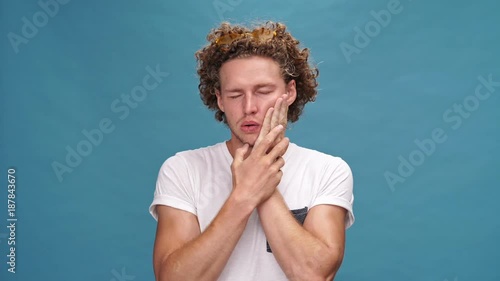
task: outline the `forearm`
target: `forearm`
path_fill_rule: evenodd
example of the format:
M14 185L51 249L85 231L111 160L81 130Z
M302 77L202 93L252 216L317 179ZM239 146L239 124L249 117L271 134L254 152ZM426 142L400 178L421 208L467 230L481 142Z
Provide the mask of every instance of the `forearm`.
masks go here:
M297 222L291 213L280 193L277 190L270 198L258 207L258 213L268 241L275 257L282 269L290 280L332 280L336 271L340 265L342 254L337 250L341 247L330 247L325 243L313 235Z
M240 238L244 230L252 209L230 196L217 215L205 231L201 234L196 239L192 240L173 252L162 262L159 281L192 280L216 280L219 276L224 268L233 250Z

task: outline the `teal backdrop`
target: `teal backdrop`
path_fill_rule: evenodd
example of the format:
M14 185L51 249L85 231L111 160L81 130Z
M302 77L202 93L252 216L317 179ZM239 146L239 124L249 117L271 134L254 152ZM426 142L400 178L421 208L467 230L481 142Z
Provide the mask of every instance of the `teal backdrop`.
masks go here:
M303 117L287 132L294 143L344 158L353 169L356 223L348 230L344 262L336 280L357 281L496 281L500 280L500 187L499 132L500 110L500 3L494 0L464 1L459 0L283 1L224 0L208 1L118 1L21 0L2 2L0 9L1 59L0 280L94 281L153 280L152 253L156 224L148 212L158 171L163 161L178 151L206 146L228 139L229 133L202 104L198 94L194 52L206 43L205 34L223 20L245 23L269 19L286 23L289 30L311 51L312 61L320 68L319 93L316 102L307 105ZM15 188L8 183L9 168L15 178Z

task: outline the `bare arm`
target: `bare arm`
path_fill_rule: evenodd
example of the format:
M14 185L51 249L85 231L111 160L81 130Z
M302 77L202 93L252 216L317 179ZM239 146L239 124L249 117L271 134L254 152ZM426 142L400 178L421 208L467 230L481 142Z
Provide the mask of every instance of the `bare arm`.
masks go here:
M278 189L272 196L258 207L259 216L267 238L276 259L287 277L291 280L332 280L340 266L343 259L345 240L345 222L346 210L340 207L329 205L319 205L311 208L302 227L291 213ZM276 101L275 111L263 129L264 132L270 130L279 124L286 125L288 104L284 102L286 95ZM284 139L284 134L279 137Z
M291 280L332 280L340 266L343 258L345 239L345 227L344 222L346 210L338 206L320 205L313 207L309 212L303 226L298 223L291 213L278 190L265 202L258 207L259 216L274 256L287 276Z
M274 145L276 139L284 128L276 127L264 135L260 135L249 155L245 158L249 148L247 144L236 151L231 168L233 179L233 191L217 215L205 231L201 234L196 216L187 212L164 206L158 206L158 225L154 249L154 264L155 276L158 281L187 280L215 280L219 277L244 230L249 217L253 210L262 202L266 200L276 191L276 187L280 181L282 176L280 169L284 164L284 160L280 157L284 154L288 146L288 139L282 139L278 144ZM273 112L269 109L268 116Z
M156 280L160 281L167 280L216 280L222 271L230 255L242 234L252 210L250 206L230 197L212 222L202 234L201 234L196 216L188 212L165 206L157 206L158 218L158 224L154 249L154 267Z

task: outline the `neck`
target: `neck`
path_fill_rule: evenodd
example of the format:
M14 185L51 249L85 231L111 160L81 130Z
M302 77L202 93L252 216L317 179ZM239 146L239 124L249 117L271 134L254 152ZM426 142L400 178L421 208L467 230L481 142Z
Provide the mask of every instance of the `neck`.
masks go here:
M226 145L229 151L234 160L234 157L236 150L244 145L244 143L238 140L233 137L229 140L225 142ZM253 146L250 146L245 156L244 157L245 160L251 152L253 148ZM287 150L288 152L288 149Z
M237 149L244 146L245 143L237 139L233 136L230 140L226 141L226 145L232 157L234 158L235 153ZM245 156L244 155L244 159L249 155L253 148L253 146L250 146Z

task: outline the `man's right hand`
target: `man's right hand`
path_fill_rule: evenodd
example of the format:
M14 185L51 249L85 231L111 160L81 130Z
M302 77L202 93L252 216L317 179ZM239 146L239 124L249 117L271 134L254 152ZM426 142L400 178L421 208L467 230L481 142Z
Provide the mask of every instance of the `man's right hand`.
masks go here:
M282 138L277 144L276 141L282 133L284 128L281 124L271 129L271 119L274 109L270 108L266 114L263 126L259 135L249 155L245 158L249 148L248 143L236 150L234 159L231 166L233 185L233 194L239 200L250 203L252 207L256 207L262 202L266 200L273 194L281 179L283 174L281 170L285 163L282 157L288 148L289 142L289 138Z

